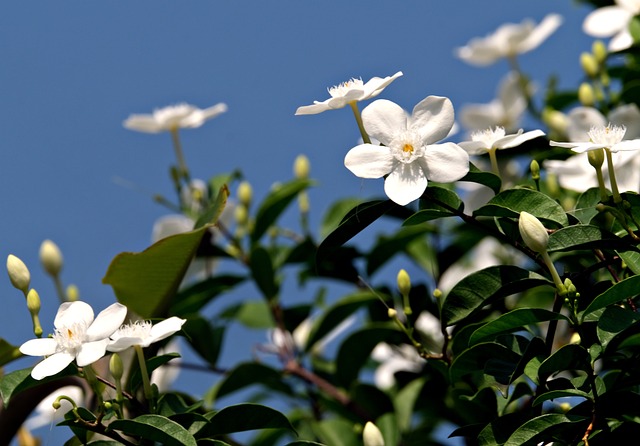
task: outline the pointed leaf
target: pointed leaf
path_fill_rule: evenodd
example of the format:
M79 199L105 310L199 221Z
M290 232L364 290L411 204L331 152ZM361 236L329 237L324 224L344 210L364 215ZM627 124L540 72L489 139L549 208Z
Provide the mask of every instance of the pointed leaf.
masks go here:
M555 222L558 226L563 227L569 224L567 216L562 207L554 200L543 193L528 189L510 189L502 192L497 195L484 206L474 212L473 216L488 216L492 217L496 216L517 218L521 211L526 211L540 219L546 220L550 222Z
M637 327L637 325L640 320L640 314L614 305L614 306L607 307L597 322L597 334L603 348L606 348L610 341L619 334L631 327Z
M575 225L562 228L550 234L548 248L548 252L564 251L586 249L624 249L629 246L628 242L618 237L611 233L596 226L586 225Z
M562 414L545 414L527 421L516 430L508 439L504 446L520 446L526 443L536 441L538 436L541 436L540 441L547 438L541 438L547 429L557 428L564 424L570 424L583 423L586 419L582 417L570 416Z
M517 308L489 322L476 330L472 335L469 342L469 346L488 340L500 334L507 333L523 329L527 325L537 324L541 322L553 320L569 320L564 316L554 312L543 309L531 308Z
M593 400L593 398L590 394L580 390L574 389L565 389L563 390L555 390L543 393L535 398L533 402L533 406L536 406L546 401L553 400L559 398L575 397L579 398L583 398L589 400Z
M219 190L216 199L203 214L199 217L194 226L194 230L206 225L215 224L225 208L230 193L226 183L219 188Z
M177 423L163 416L150 414L146 415L142 415L131 420L124 419L111 421L107 429L120 431L128 435L138 436L144 439L155 441L168 446L197 446L196 440L186 429Z
M223 380L219 382L208 392L207 397L208 403L212 404L214 400L230 394L253 385L261 384L273 390L286 394L292 395L293 391L283 380L282 373L268 366L262 364L250 362L240 364L231 370L227 372Z
M599 204L601 196L599 188L595 188L591 188L581 194L576 202L574 214L583 224L589 224L594 217L600 213L596 208L596 205Z
M223 274L217 274L214 276L178 292L176 299L172 304L170 314L178 316L184 316L199 312L205 306L214 299L237 286L246 279L244 276Z
M287 429L295 433L295 430L287 418L280 412L262 405L248 403L244 403L226 407L217 412L210 419L210 423L201 430L197 435L200 437L214 436L259 429Z
M0 367L1 367L9 363L18 358L23 357L19 350L19 347L12 345L4 339L0 338Z
M494 371L497 371L496 366L500 365L508 367L499 372L500 376L511 374L519 362L520 355L503 345L492 342L477 344L466 350L456 357L449 370L450 380L451 383L456 383L465 375L485 370L485 374L493 374L488 368L493 367ZM495 363L492 366L491 361L499 361L501 364Z
M443 217L447 217L454 216L462 212L464 208L464 204L455 192L441 187L430 185L426 190L420 200L420 210L403 222L403 226L408 226L415 225Z
M493 190L496 195L500 192L502 183L500 177L491 172L487 172L480 170L473 164L469 163L470 168L468 174L458 181L464 181L471 182L483 185Z
M325 238L340 225L345 215L351 210L362 202L362 200L355 198L346 198L337 201L331 205L324 215L320 228L320 234L321 238Z
M628 278L610 287L604 292L596 297L587 307L584 311L579 314L581 321L584 321L586 317L598 310L627 299L637 296L640 292L640 276L636 275Z
M275 273L271 257L267 250L260 246L257 246L252 249L249 261L249 265L254 281L266 299L270 300L276 297L279 291L279 287L276 282Z
M538 369L538 382L545 382L547 378L556 373L567 370L582 370L587 372L591 371L589 354L585 348L576 344L568 344L563 346L542 362Z

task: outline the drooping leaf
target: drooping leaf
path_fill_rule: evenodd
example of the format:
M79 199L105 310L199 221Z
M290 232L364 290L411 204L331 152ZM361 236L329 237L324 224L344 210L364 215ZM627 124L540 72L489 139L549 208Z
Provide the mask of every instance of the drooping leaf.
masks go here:
M198 437L206 437L260 429L286 429L294 433L296 432L286 416L274 409L259 404L244 403L225 407L210 417L210 423L198 432Z
M538 274L514 266L503 265L489 267L465 277L449 292L442 306L442 322L448 326L458 323L471 315L492 301L541 285L552 284L549 280Z
M355 198L346 198L337 201L332 204L326 212L320 227L320 234L321 238L325 238L334 230L339 226L345 216L351 210L360 204L362 200Z
M612 304L637 296L640 292L640 276L636 275L637 276L632 276L610 287L606 291L599 295L588 305L586 309L579 314L580 319L584 322L588 317L591 314Z
M438 186L428 186L420 200L420 210L403 222L403 226L408 226L417 225L429 221L443 217L447 217L454 216L463 211L464 205L462 201L455 192Z
M494 319L476 330L472 335L469 342L470 346L480 342L486 341L500 334L507 333L519 330L529 325L552 320L568 320L564 315L547 310L536 308L517 308Z
M534 190L526 189L509 189L500 193L493 198L484 206L474 211L473 216L504 217L508 217L517 218L521 211L525 211L535 216L540 219L555 223L558 226L563 227L569 224L567 216L562 207L554 200L545 194Z
M276 221L289 205L298 195L302 191L310 187L314 183L310 180L302 179L296 179L281 185L277 188L269 193L260 205L256 213L254 226L250 236L252 244L256 243Z
M6 374L0 378L0 397L5 406L9 405L12 398L21 392L35 387L59 380L68 376L74 375L77 369L74 365L70 365L54 376L46 377L41 380L35 380L30 375L32 368L16 370ZM46 394L41 396L46 396Z
M113 430L120 431L128 435L138 436L144 439L155 441L168 446L197 446L196 440L184 427L168 418L162 416L151 414L145 414L137 417L131 420L125 419L119 419L111 422L108 429Z
M576 344L566 344L556 351L541 363L538 369L538 382L545 382L548 377L558 372L568 370L580 370L588 372L591 371L589 354L585 348Z

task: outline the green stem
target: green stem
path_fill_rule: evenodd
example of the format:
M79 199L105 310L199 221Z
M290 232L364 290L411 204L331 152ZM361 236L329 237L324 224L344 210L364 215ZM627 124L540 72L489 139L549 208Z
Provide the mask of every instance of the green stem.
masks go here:
M497 160L497 149L492 147L489 151L489 155L491 163L492 171L493 173L499 177L500 177L500 173L499 166Z
M68 300L61 281L60 277L56 274L53 278L57 294L61 304Z
M601 167L595 167L601 198L601 202L606 202L608 199L608 193L606 187L604 183L604 178Z
M189 173L184 157L182 147L179 136L179 132L178 128L176 128L171 130L171 134L174 148L178 164L179 171L179 175L185 180L186 184L190 184L190 177Z
M103 401L102 394L102 390L100 387L99 381L96 374L91 365L86 365L82 369L84 376L91 388L94 392L98 401L98 405L102 405Z
M154 396L150 381L143 350L140 345L133 345L138 359L145 397L151 403L153 400L153 396Z
M546 265L552 276L555 285L559 293L563 291L564 285L549 255L546 251L542 251L541 255Z
M606 156L609 173L611 188L613 195L613 199L615 204L623 202L619 192L615 175L615 170L611 152L608 148L604 148Z
M371 140L364 127L360 112L357 105L357 102L353 101L349 103L349 104L353 112L361 134L364 143L371 144Z

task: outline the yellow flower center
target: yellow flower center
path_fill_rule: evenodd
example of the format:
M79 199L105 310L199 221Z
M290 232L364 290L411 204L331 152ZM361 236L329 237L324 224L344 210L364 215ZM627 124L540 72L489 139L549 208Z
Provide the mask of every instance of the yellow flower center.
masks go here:
M402 149L404 153L411 154L414 152L414 148L413 145L406 143L405 143Z

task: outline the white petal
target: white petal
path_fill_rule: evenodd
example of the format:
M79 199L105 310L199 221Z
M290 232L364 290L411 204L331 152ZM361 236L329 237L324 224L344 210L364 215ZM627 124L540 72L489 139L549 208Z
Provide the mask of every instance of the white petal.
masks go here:
M76 361L78 366L81 367L91 364L104 356L106 352L106 348L109 342L109 339L103 339L98 341L93 342L89 342L82 344L79 351L76 356Z
M53 376L63 370L73 361L74 357L73 355L65 352L58 352L46 358L35 366L30 374L34 379L39 380L49 376Z
M402 163L398 163L394 169L385 180L384 187L385 192L391 200L400 205L405 205L419 198L423 193L427 187L428 181L419 163L415 162L410 164Z
M186 232L193 230L195 222L191 219L182 214L172 214L161 217L155 221L152 231L152 243L154 243L169 236Z
M486 147L486 144L482 141L466 141L458 143L458 146L462 148L471 155L479 155L486 154L490 148Z
M635 139L633 140L624 140L616 144L610 148L611 152L626 151L634 151L640 149L640 139Z
M131 115L128 119L123 122L123 126L128 129L136 131L147 133L158 133L166 130L161 126L159 124L153 116L149 115Z
M409 121L409 128L420 133L423 143L426 145L434 143L446 138L454 123L454 110L451 102L447 97L429 96L420 102L414 107L412 115Z
M135 345L144 345L145 340L139 337L121 337L113 341L109 342L106 349L111 352L119 352L127 349Z
M519 44L518 51L520 53L524 53L536 48L554 32L561 25L563 20L561 16L557 14L549 14L539 23L524 41Z
M623 29L612 38L609 43L608 48L610 51L615 52L623 50L628 48L632 46L633 42L633 38L630 33L627 29Z
M466 129L477 130L486 129L497 125L501 125L504 120L504 113L505 111L502 103L496 99L487 104L468 104L463 106L460 113L460 120Z
M601 127L607 126L607 121L600 111L592 107L576 107L570 111L568 115L569 123L567 130L567 133L570 141L584 141L588 139L588 133L592 126Z
M609 113L609 119L612 124L626 126L625 139L633 139L640 138L640 110L636 104L632 103L633 104L627 104L617 107ZM601 125L607 125L605 123Z
M456 181L465 176L469 170L469 154L456 144L452 143L443 143L445 144L428 145L422 162L427 178L432 181L439 182L451 182Z
M381 146L377 146L370 144L363 144L353 148L346 154L344 162L345 166L353 173L360 178L379 178L389 173L395 164L395 160L387 147Z
M174 316L160 322L152 326L150 333L151 342L156 342L166 338L181 330L182 327L186 320Z
M92 307L88 304L82 301L77 301L73 302L66 302L60 305L54 321L54 325L57 329L79 323L89 326L94 319L94 313Z
M342 108L346 106L351 102L356 102L362 100L364 96L364 90L358 89L350 89L347 93L342 96L333 97L328 100L327 104L330 109L338 109Z
M107 338L113 334L123 323L127 313L127 308L123 305L119 303L114 303L99 313L96 318L86 331L86 339L89 341L95 341Z
M494 147L500 149L504 149L516 147L529 140L546 135L542 130L535 130L531 131L514 135L509 135L506 137L499 140L494 143Z
M631 13L618 6L607 6L599 8L588 14L583 23L583 31L587 34L594 37L608 37L617 33L626 27L632 16Z
M566 189L582 192L589 188L598 186L597 178L595 169L589 164L587 154L583 153L571 157L565 160L544 160L544 167L547 172L555 174L561 186Z
M295 115L305 115L318 114L331 109L328 105L329 98L325 101L321 102L315 102L314 104L300 107L296 110Z
M38 339L33 339L26 342L21 345L19 349L21 353L26 355L33 356L46 356L51 355L55 353L57 348L57 342L52 338L42 338Z
M363 87L364 89L364 93L362 99L363 100L369 99L376 96L382 92L387 86L397 78L404 74L400 71L391 76L385 77L386 78L375 77L371 78Z
M457 49L455 53L458 58L470 64L480 66L486 66L492 64L502 57L504 57L504 53L499 48L492 44L486 44L482 38L474 38L467 44L469 45Z
M362 118L365 129L370 136L376 139L387 147L397 135L405 131L407 128L408 117L405 111L398 105L391 101L382 99L373 102L362 110Z

